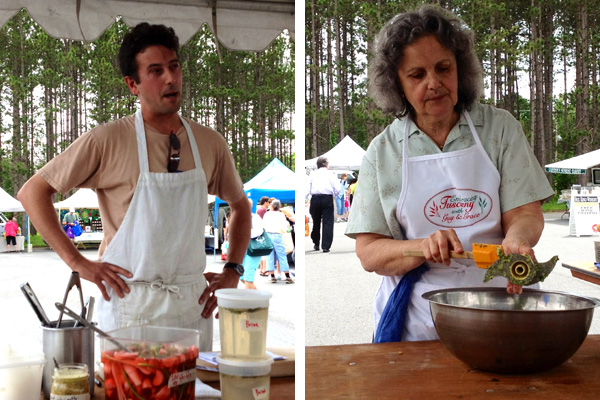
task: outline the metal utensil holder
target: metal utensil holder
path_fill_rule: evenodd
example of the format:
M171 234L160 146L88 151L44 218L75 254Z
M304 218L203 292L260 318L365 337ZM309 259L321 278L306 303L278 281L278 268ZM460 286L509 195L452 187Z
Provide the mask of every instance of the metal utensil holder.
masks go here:
M94 357L94 333L92 329L82 326L74 327L75 321L71 320L63 320L60 328L56 328L57 321L53 321L49 327L43 326L43 349L46 361L43 372L42 387L45 399L49 399L55 365L55 361L60 364L67 363L82 363L87 365L90 372L89 383L90 391L90 395L93 396L94 390L94 372L95 368Z

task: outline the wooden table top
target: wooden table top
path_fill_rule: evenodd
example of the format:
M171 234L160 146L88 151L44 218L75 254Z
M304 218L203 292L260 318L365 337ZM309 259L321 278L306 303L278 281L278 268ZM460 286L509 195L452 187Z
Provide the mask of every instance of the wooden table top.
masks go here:
M578 262L568 262L562 263L563 267L571 270L572 276L595 284L600 285L600 271L594 265L594 261L580 261Z
M435 341L308 347L305 354L305 377L306 399L414 399L464 399L468 400L517 398L522 399L559 399L563 400L600 398L600 335L589 335L573 357L563 364L549 371L531 375L506 375L477 371L453 356L440 341Z

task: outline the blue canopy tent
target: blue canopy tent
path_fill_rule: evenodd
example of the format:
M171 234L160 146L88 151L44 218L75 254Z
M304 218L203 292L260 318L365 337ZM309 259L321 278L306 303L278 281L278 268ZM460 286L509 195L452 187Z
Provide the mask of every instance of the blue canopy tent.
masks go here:
M256 212L256 204L262 196L275 197L283 203L295 204L295 173L286 166L279 160L279 159L274 158L265 168L250 180L244 184L244 190L248 198L253 200L252 212ZM227 203L217 197L215 200L214 217L214 226L218 226L219 207Z

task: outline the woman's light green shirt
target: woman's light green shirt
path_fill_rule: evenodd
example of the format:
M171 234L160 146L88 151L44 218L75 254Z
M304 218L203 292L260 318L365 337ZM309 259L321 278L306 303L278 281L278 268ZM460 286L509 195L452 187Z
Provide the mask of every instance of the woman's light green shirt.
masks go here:
M396 208L402 185L402 143L406 118L396 120L371 142L362 161L358 182L351 208L349 221L345 234L355 239L357 233L375 233L403 240L403 235L396 217ZM469 113L484 148L501 176L500 190L500 204L502 212L536 201L546 199L554 194L542 168L533 153L524 134L521 124L507 111L483 104L473 103ZM473 146L475 142L463 114L448 136L443 151L448 152L460 150ZM436 144L411 121L408 146L410 157L439 153L440 151ZM437 177L431 176L434 181Z

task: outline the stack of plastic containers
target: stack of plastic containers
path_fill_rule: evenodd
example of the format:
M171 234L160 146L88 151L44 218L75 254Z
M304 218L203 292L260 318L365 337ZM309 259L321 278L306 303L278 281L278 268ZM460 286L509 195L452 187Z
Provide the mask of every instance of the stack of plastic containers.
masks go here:
M270 370L273 359L266 354L266 340L269 299L273 296L269 292L257 290L237 289L222 289L215 292L218 301L221 348L221 354L217 359L220 371L221 393L223 400L264 400L269 398L270 378Z

